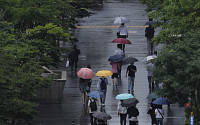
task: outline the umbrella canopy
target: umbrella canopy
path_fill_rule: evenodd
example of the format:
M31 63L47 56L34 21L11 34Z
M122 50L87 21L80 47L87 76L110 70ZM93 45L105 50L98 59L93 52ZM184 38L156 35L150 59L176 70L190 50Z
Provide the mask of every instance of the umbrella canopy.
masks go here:
M146 62L156 58L158 57L155 55L150 55L152 56L148 56L143 59L142 62Z
M96 74L96 76L111 76L113 73L111 71L107 70L100 70L102 71L98 71Z
M138 61L139 60L133 57L128 57L123 60L123 64L130 64Z
M93 91L91 92L87 95L93 98L105 98L104 94L102 93L104 92L97 91Z
M113 62L118 62L124 59L124 56L123 56L116 54L117 55L110 56L108 59L108 61Z
M147 99L153 99L161 97L157 95L156 92L154 92L150 94L147 96Z
M122 105L123 107L127 107L136 106L137 102L138 103L140 102L135 98L131 98L129 99L123 100Z
M158 22L156 21L149 21L145 23L145 25L149 25L156 24Z
M94 73L91 69L87 68L81 68L77 73L77 74L80 78L87 79L91 79L94 75Z
M127 23L131 21L129 20L125 17L119 17L121 16L117 17L114 19L114 24L116 24Z
M106 121L111 119L112 118L109 114L102 112L96 112L93 114L93 118L94 117L98 119L100 119Z
M131 94L125 93L121 94L119 94L114 98L121 100L132 98L136 98Z
M113 43L126 44L132 44L128 39L122 38L116 38L111 42Z
M166 98L158 98L152 102L153 104L162 105L167 105L172 103L168 102Z

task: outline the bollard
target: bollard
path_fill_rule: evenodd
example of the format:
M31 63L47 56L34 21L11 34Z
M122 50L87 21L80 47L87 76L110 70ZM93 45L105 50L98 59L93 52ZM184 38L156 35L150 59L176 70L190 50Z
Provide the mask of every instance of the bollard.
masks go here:
M194 125L194 117L193 112L191 112L190 119L190 125Z
M74 125L74 121L73 120L71 125Z

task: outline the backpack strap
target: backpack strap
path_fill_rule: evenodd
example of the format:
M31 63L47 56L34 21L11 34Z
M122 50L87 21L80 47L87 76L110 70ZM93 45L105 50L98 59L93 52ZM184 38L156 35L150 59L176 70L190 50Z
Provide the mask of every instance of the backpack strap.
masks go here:
M164 117L161 112L160 112L158 108L157 109L158 111L164 120Z

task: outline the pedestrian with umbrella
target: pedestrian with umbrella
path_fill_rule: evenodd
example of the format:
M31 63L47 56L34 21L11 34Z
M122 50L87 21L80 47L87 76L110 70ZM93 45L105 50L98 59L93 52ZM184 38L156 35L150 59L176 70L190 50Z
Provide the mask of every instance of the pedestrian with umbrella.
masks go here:
M118 109L117 107L118 111L118 116L120 116L120 125L126 125L127 109L127 107L122 107L122 105L121 105L123 102L123 100L120 100L118 103Z
M156 125L163 125L164 114L164 110L162 109L162 105L159 105L158 108L155 109L156 121Z
M100 70L102 71L98 71L96 74L97 76L101 76L101 77L98 81L97 86L97 90L103 93L104 95L104 97L101 97L100 100L102 106L104 107L105 106L105 102L107 89L108 82L107 78L104 77L107 76L111 76L113 73L111 71L105 70Z
M94 75L94 73L91 69L87 68L81 68L77 73L77 74L80 78L79 83L79 88L82 94L82 98L83 104L85 104L86 94L87 85L88 85L87 79L91 79Z
M94 113L98 111L97 110L98 100L94 97L90 97L89 101L88 102L88 112L90 116L91 124L92 125L96 125L96 121L93 116ZM92 94L91 93L91 95L92 95ZM100 97L100 96L99 95L99 97Z
M127 68L125 77L127 77L128 74L128 93L131 93L129 92L133 93L134 91L134 84L135 74L137 71L137 69L135 65L134 66L134 62L132 62Z
M117 48L114 53L116 55L118 55L124 58L125 56L125 55L122 49L122 44L117 44ZM118 72L120 79L121 77L121 72L122 64L122 60L118 61Z
M118 31L117 35L118 33L118 38L122 38L126 39L128 36L128 30L125 25L125 23L121 23L120 27L119 27ZM125 46L125 44L122 44L122 49L124 52Z

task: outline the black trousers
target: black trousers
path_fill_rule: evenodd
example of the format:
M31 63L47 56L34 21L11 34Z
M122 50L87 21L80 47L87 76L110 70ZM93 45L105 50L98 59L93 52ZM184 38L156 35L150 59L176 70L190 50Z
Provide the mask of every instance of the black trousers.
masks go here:
M126 125L126 120L127 114L121 114L120 112L120 124L123 125L124 122L124 125Z

